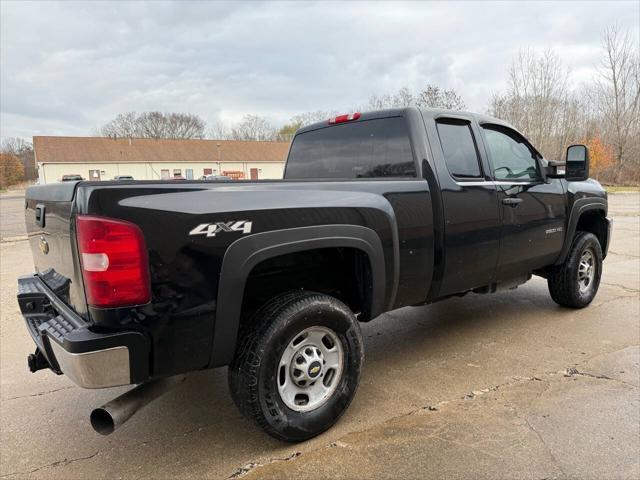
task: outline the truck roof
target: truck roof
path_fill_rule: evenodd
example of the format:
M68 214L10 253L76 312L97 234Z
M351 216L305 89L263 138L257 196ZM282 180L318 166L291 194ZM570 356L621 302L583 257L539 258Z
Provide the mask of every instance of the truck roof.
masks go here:
M465 117L473 117L480 123L489 123L508 127L517 131L517 129L507 122L491 116L472 112L434 108L403 107L405 108L396 108L361 112L360 117L357 121L369 120L378 118L382 118L396 116L404 116L405 112L412 110L419 110L425 115L429 117L447 116L454 117L458 116ZM323 121L317 122L303 127L298 130L297 134L322 128L329 126L328 119Z

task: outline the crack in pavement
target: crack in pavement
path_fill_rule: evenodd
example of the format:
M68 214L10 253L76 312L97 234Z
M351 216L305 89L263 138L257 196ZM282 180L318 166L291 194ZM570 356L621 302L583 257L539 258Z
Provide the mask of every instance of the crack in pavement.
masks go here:
M79 461L88 460L98 455L99 454L111 452L115 450L129 449L133 447L144 446L154 443L161 440L173 439L186 436L197 431L200 431L210 426L216 425L215 423L198 426L186 431L166 437L159 437L144 441L120 445L110 448L102 450L98 450L92 454L88 456L69 459L58 460L48 464L26 471L14 472L0 475L0 478L3 478L18 475L27 475L48 468L54 468L67 465ZM74 388L73 386L65 388ZM15 397L19 399L23 397Z
M592 306L594 308L598 308L604 305L623 299L632 299L635 297L628 295L619 295L614 297L597 303L593 303Z
M87 460L92 458L99 454L108 453L117 450L127 449L135 447L144 446L163 440L173 439L183 437L195 432L203 430L206 428L217 425L219 423L212 423L208 424L200 425L180 433L168 436L152 438L153 439L133 443L123 444L110 448L98 450L92 454L88 456L69 459L58 460L48 464L26 471L14 472L0 475L1 478L18 475L27 475L43 469L64 466L77 461ZM60 389L61 390L67 388L76 388L71 386ZM19 399L24 397L15 397Z
M65 466L72 463L86 460L90 459L94 457L100 453L100 451L97 451L92 454L87 456L60 460L35 468L31 470L27 471L14 472L0 475L0 478L6 478L11 476L20 475L28 475L39 471L45 469L50 468L54 468L60 466Z
M590 378L606 380L621 384L633 388L639 388L638 386L624 381L619 379L616 379L605 375L599 374L601 375L584 372L580 372L577 368L573 367L566 370L565 377L581 376Z
M73 389L77 387L73 386L66 386L64 387L63 387L47 391L24 395L20 396L10 397L4 400L4 401L8 401L25 398L42 396L64 390Z
M444 400L435 404L427 405L387 419L383 423L403 417L413 415L425 410L438 411L440 407L459 400L469 400L487 393L514 386L525 382L536 381L543 381L549 384L551 379L545 379L545 377L552 377L556 378L582 376L596 379L616 382L632 388L639 388L634 385L605 375L582 372L573 366L562 370L551 371L529 376L512 376L509 381L481 389L472 391L462 396L449 400ZM100 454L120 449L128 449L134 447L151 444L159 441L183 437L219 424L215 423L200 425L180 433L169 436L161 436L147 440L96 451L91 455L69 459L65 458L27 471L15 472L0 475L0 479L18 475L28 475L44 469L61 467L79 461L88 460ZM227 479L235 479L244 476L256 468L278 462L292 460L303 455L299 450L286 457L275 457L263 462L249 462L236 469ZM69 386L58 389L20 397L13 397L12 399L43 395L57 391L73 388L75 386ZM320 446L312 451L326 447L341 446L346 445L338 439L327 445ZM539 436L547 449L549 448L539 434L529 425L531 429ZM360 432L355 430L345 433L342 438L350 434ZM441 438L445 441L456 442L450 439ZM522 420L528 423L526 419L518 417ZM548 388L539 394L544 394ZM561 466L557 467L562 471Z
M562 466L542 435L533 427L526 417L522 417L522 416L518 414L517 409L511 406L509 406L513 411L516 417L523 421L525 423L529 430L533 432L539 440L553 461L554 465L559 469L561 473L563 478L567 478L567 475Z
M265 463L255 462L250 462L240 467L233 473L227 477L227 480L238 478L244 476L253 470L260 467L274 463L278 462L289 461L303 454L297 451L286 457L282 458L272 458Z
M601 284L605 284L604 285L616 287L631 293L640 293L640 289L634 289L621 284L611 283L605 282L601 282Z
M417 409L387 419L379 424L382 424L426 411L437 411L443 406L461 400L470 400L485 394L518 385L525 382L537 381L547 383L546 388L538 394L538 398L545 394L551 387L551 380L580 376L619 383L628 387L639 388L630 383L600 374L594 374L580 371L574 367L569 367L564 369L546 372L530 376L512 376L510 381L488 387L478 390L474 390L460 397L423 406ZM302 456L303 452L295 452L287 458L273 458L265 463L257 462L250 462L238 468L227 480L239 478L260 467L281 461L289 461ZM511 405L504 405L513 411L516 416L525 423L529 430L534 433L546 450L563 477L568 478L566 473L541 434L534 428L526 418L519 415L515 407ZM319 446L308 453L326 448L337 447L347 448L349 445L340 440L351 434L363 432L375 427L370 427L362 430L355 430L347 432L339 439L323 446ZM439 432L434 432L430 437L438 438L444 441L478 450L476 446L437 436ZM492 456L492 454L480 448L480 452ZM585 360L585 362L601 355L601 353ZM623 350L629 346L609 353L610 354Z
M638 255L629 254L625 253L616 252L610 249L609 254L611 254L626 257L636 258L640 258L640 256Z
M380 423L384 423L413 415L425 410L434 411L438 411L440 407L459 400L471 399L477 396L528 381L542 381L541 376L554 375L565 372L562 370L529 377L524 377L514 376L511 381L506 382L479 390L475 390L462 396L449 400L444 400L433 404L427 405L387 419ZM292 460L303 455L303 452L295 452L291 456L284 458L279 458L271 459L265 463L257 462L259 461L249 462L236 469L234 473L227 477L227 480L239 478L246 475L254 469L280 461L287 461ZM326 445L320 446L310 451L312 452L326 447L347 446L344 442L337 440ZM363 430L355 430L347 432L340 438L356 433L368 430L368 427ZM454 440L438 437L442 440L456 444Z

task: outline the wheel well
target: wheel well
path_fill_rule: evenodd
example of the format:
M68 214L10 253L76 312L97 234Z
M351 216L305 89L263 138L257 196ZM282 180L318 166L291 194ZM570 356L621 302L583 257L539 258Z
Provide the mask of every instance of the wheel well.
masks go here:
M241 324L245 323L255 311L273 297L285 292L295 290L304 290L320 292L333 296L343 302L355 313L362 322L371 319L372 290L373 288L370 259L366 253L356 248L322 248L292 253L274 257L263 261L253 268L246 282L242 305Z
M608 231L604 213L603 211L598 209L599 210L591 210L587 211L581 215L576 226L576 231L583 231L592 233L597 237L604 253L608 240Z

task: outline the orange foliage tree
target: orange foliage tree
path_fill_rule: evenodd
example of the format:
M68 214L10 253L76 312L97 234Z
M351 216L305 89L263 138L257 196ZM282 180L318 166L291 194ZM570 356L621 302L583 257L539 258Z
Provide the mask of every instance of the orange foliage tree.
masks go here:
M588 146L590 155L590 169L596 177L609 169L614 163L614 156L612 147L604 143L599 135L596 135L590 138L586 139L581 143L583 143Z
M1 153L0 156L0 188L4 189L7 187L20 182L24 180L24 167L16 155Z

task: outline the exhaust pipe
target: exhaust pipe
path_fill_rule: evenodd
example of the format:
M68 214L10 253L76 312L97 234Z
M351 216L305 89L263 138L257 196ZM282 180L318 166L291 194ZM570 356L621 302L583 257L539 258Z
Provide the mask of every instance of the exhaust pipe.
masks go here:
M154 380L141 384L109 402L104 405L93 410L90 416L90 422L95 431L103 435L109 435L133 416L138 410L178 385L185 380L185 375L178 375Z

